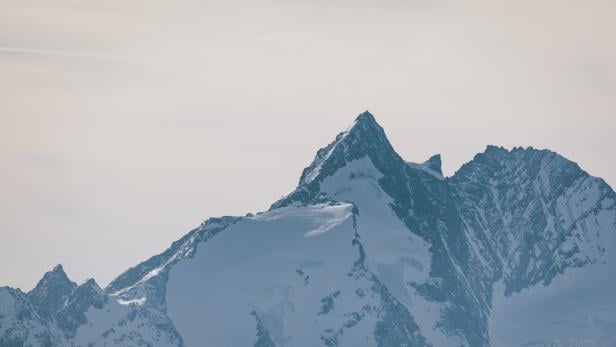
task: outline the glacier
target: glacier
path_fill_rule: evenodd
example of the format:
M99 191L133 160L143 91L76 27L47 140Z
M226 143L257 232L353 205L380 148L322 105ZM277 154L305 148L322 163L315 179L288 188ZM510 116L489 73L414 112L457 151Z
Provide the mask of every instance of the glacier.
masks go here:
M616 346L616 194L604 180L590 175L573 162L552 151L518 147L509 150L490 145L448 178L442 174L440 154L420 163L407 162L397 154L372 114L364 112L328 145L318 151L314 160L302 173L297 187L263 212L234 217L210 218L175 242L168 249L123 272L104 289L91 279L79 285L69 280L60 264L44 275L35 288L26 293L16 288L0 287L0 346L437 346Z

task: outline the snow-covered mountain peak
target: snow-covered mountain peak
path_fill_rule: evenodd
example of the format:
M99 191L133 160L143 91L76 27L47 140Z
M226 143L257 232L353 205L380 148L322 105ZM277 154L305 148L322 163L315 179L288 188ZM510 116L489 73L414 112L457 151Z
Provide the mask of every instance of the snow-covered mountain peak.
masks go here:
M372 114L367 111L358 116L348 129L338 134L332 142L318 151L314 160L308 167L303 170L298 186L294 191L282 199L273 204L272 208L287 206L294 203L305 203L311 201L318 201L323 198L319 187L322 181L326 178L333 175L336 171L346 166L349 162L366 157L370 159L377 169L386 174L392 169L398 170L398 174L403 171L404 162L392 147L383 129L376 121Z
M340 133L329 145L319 150L313 162L309 167L305 169L300 180L300 185L308 185L332 174L347 163L353 160L368 156L374 161L390 160L397 161L401 160L389 142L382 127L376 121L372 114L367 111L358 116L351 126L345 131Z
M304 170L297 188L266 211L241 217L210 218L162 252L120 274L103 292L92 278L77 287L59 266L48 272L28 295L17 289L0 288L0 345L132 346L137 345L176 346L367 346L387 347L392 346L616 346L616 306L613 299L616 271L616 194L603 180L589 175L576 164L551 151L517 147L510 150L490 145L450 177L443 177L438 153L423 163L406 162L396 153L372 114L365 112L327 146L319 150L313 162Z

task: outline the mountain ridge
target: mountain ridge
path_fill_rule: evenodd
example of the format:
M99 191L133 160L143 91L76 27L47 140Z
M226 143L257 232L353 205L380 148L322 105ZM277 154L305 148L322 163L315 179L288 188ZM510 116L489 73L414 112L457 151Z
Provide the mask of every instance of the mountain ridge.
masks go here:
M313 162L303 171L296 189L273 204L268 211L242 217L210 218L162 252L120 274L102 291L93 280L76 287L58 266L44 276L39 283L43 289L45 277L58 276L59 289L43 291L38 286L23 297L8 290L15 304L31 308L33 319L23 321L52 344L60 339L72 343L190 345L207 335L220 344L232 337L229 326L217 331L194 325L193 319L213 319L205 312L219 306L219 322L238 322L243 327L235 338L244 343L254 335L254 345L307 345L308 340L326 345L398 345L489 346L508 332L502 325L494 327L495 316L501 314L493 305L552 284L567 273L602 266L610 273L614 272L612 252L616 230L616 194L604 180L590 176L575 163L551 151L517 147L510 150L491 145L447 178L442 175L440 155L435 155L422 164L406 163L395 151L374 116L367 111L358 116L351 126L318 152ZM322 293L322 310L314 313L316 327L303 332L292 327L307 319L314 292ZM261 285L268 295L234 290L238 283ZM298 253L294 255L255 236L256 230ZM339 246L339 255L324 253L321 238ZM212 243L238 249L239 260L221 252ZM222 300L198 299L195 290L219 295ZM269 249L268 257L282 257L284 266L249 247ZM228 271L252 278L250 282L227 277ZM202 316L185 313L196 306L204 309ZM0 323L0 345L16 334L2 333ZM560 336L549 343L575 343L577 336L564 342ZM222 284L215 286L199 277L217 278ZM335 279L341 288L333 288L325 278ZM91 320L99 316L108 323L92 324ZM225 311L244 312L231 318ZM212 263L228 268L223 274ZM254 260L243 264L241 257Z

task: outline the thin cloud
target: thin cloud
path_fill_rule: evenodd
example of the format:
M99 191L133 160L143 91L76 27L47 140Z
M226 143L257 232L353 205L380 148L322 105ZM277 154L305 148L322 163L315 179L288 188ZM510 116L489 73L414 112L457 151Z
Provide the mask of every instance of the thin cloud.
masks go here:
M102 54L96 53L75 51L61 50L52 50L32 48L22 47L0 46L0 54L11 55L27 55L50 56L72 57L77 58L92 58L96 59L119 60L132 60L124 56Z

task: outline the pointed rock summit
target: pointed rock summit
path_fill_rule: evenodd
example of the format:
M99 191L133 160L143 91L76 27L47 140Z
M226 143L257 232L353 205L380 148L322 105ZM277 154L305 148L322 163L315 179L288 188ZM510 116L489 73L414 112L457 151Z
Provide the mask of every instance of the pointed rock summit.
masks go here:
M376 121L374 117L370 112L366 111L358 116L350 127L345 131L337 135L334 141L327 146L318 151L315 159L311 165L305 169L300 180L300 185L306 185L332 174L336 170L353 160L359 159L365 156L369 156L374 161L381 162L389 160L392 161L401 161L401 159L394 150L386 136L384 130Z
M298 186L295 191L272 205L272 208L286 206L295 202L307 202L319 198L320 181L332 175L338 170L352 161L368 157L379 171L386 175L403 175L404 170L404 162L391 145L383 129L376 121L375 117L370 112L366 111L357 117L351 126L345 131L338 134L333 142L318 151L314 160L308 167L303 170Z
M422 164L423 165L436 172L441 175L442 175L442 165L441 156L440 154L436 154L428 159L427 161Z
M33 305L41 317L48 318L62 307L69 296L77 286L75 283L70 280L64 271L62 265L56 265L51 271L47 272L39 282L36 287L27 294Z
M357 116L353 125L361 124L367 126L372 126L376 128L380 128L380 126L376 121L374 115L367 110Z

